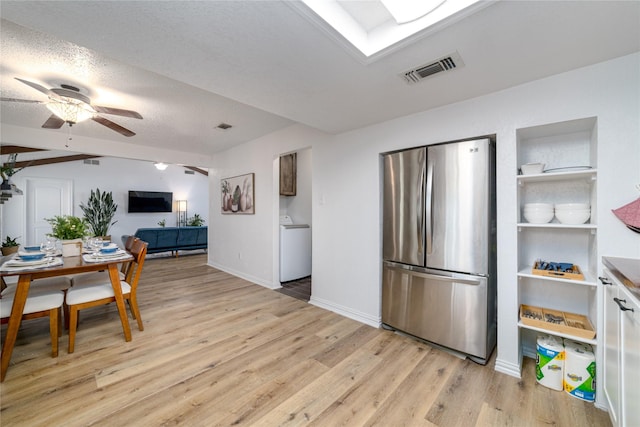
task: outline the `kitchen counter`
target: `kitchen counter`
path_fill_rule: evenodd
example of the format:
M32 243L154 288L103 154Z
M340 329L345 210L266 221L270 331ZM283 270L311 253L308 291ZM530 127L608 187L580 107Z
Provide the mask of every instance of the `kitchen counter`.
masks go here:
M633 295L640 299L640 259L634 259L614 257L604 257L602 258L604 266L608 268L616 277L622 283L631 291Z

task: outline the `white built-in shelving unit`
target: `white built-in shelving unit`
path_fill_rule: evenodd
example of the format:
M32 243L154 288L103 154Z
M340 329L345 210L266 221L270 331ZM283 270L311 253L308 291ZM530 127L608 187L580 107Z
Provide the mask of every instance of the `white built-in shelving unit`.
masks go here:
M517 275L518 303L584 315L588 317L596 333L595 338L589 339L523 324L518 318L521 351L524 355L535 357L536 336L541 332L572 339L597 346L598 340L597 322L598 310L597 274L599 261L597 247L597 127L596 117L517 129L517 155L518 167L522 164L536 162L545 163L545 173L517 176L518 205L517 244L518 271ZM525 221L522 211L525 203L589 203L591 207L591 218L585 224L575 225L560 224L555 218L547 224L532 224ZM581 280L533 275L532 268L537 259L548 261L573 263L579 266L585 277Z

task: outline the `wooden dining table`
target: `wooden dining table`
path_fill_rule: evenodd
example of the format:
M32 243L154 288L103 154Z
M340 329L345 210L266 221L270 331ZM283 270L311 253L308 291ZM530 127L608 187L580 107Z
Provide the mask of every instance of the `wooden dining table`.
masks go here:
M4 281L4 277L18 276L18 281L11 312L9 319L5 338L2 349L1 362L0 382L4 381L21 322L25 305L29 291L30 285L33 280L51 277L64 276L87 272L108 270L109 275L114 292L115 299L123 330L125 341L131 341L131 330L129 324L120 282L118 264L134 260L130 253L128 258L121 257L93 262L87 262L80 256L62 258L63 264L50 267L16 271L4 271L0 269L0 280ZM0 258L0 266L13 257L8 256Z

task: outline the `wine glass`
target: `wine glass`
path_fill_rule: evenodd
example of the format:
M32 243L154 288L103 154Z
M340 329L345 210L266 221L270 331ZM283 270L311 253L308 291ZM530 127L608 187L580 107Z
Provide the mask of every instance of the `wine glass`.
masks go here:
M48 257L54 254L56 249L57 243L57 239L56 239L52 237L48 237L41 243L40 247L41 251L45 253Z
M95 237L94 240L94 247L95 255L97 256L100 252L103 247L103 239L100 237Z

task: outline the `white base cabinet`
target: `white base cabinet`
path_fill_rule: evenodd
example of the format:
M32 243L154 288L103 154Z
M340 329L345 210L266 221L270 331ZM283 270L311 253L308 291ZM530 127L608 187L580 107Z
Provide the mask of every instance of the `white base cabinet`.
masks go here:
M602 278L604 297L604 386L604 393L609 409L611 421L614 426L622 426L635 427L640 426L640 303L624 285L608 269L604 269Z

